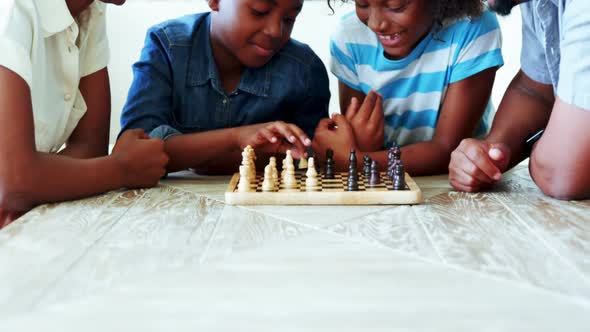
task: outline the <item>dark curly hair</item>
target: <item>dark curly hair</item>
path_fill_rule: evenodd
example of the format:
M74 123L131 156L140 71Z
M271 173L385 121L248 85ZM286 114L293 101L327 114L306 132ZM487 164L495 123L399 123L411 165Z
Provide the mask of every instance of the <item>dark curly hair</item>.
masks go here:
M481 15L484 9L483 0L426 0L432 6L433 14L436 23L441 25L446 21L452 21L464 18L473 18ZM332 4L336 4L337 1L340 1L346 3L348 0L327 0L329 8L334 12Z

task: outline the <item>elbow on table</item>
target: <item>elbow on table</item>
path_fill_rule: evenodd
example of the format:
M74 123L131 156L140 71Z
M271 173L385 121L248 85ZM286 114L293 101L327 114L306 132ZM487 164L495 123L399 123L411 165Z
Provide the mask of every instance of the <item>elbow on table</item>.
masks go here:
M0 211L17 212L27 211L32 205L32 201L28 192L30 192L22 182L17 179L21 178L15 174L5 174L4 172L0 172Z
M559 161L547 161L545 162L539 161L532 157L529 165L531 176L533 180L545 195L561 200L569 200L586 199L590 197L590 185L588 178L584 178L585 175L577 174L577 170L575 166L569 167L563 164L559 164Z

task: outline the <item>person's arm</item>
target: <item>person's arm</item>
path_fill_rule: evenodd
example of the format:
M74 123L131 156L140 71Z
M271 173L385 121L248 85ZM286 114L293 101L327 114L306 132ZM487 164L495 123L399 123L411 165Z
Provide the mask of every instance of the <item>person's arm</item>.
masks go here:
M542 137L535 146L532 153L529 165L531 176L535 182L544 193L550 196L561 199L585 199L590 198L590 135L587 130L590 126L590 111L567 103L558 98L553 109L549 122Z
M82 159L93 158L107 155L108 151L110 124L111 98L108 72L105 67L104 69L85 77L80 80L80 91L84 99L87 106L87 110L85 114L79 122L76 128L66 142L66 147L60 151L61 155Z
M32 106L29 88L25 81L9 69L0 66L0 209L4 214L25 211L38 204L80 198L126 186L132 187L154 185L163 173L166 161L161 142L142 139L139 133L135 133L135 137L128 135L115 148L114 155L91 159L78 159L59 155L37 152L35 144Z

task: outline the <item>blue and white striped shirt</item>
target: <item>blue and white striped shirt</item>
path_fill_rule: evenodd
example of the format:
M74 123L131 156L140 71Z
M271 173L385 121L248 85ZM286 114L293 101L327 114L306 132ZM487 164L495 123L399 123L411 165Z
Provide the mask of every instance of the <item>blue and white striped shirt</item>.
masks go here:
M383 96L385 117L385 147L391 147L394 142L401 146L431 140L433 136L447 87L451 84L462 80L489 68L503 65L501 50L501 32L495 14L487 11L481 16L472 20L464 19L446 25L440 30L429 33L405 59L391 60L385 57L383 48L375 33L359 20L354 12L346 15L342 18L331 40L331 71L338 79L354 89L366 94L371 90L376 90ZM487 133L493 108L490 102L474 136L482 136Z

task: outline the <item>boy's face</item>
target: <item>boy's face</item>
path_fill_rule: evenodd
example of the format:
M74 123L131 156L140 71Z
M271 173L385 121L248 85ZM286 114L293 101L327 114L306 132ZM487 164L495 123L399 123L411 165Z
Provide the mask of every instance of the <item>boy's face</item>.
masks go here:
M434 22L434 17L431 9L427 4L428 0L355 0L357 17L376 34L384 49L386 56L392 59L400 59L408 56L417 44L426 36Z
M262 66L268 62L289 40L296 18L301 10L304 0L209 0L209 4L214 13L212 17L211 32L212 45L218 66L241 65L254 68Z

